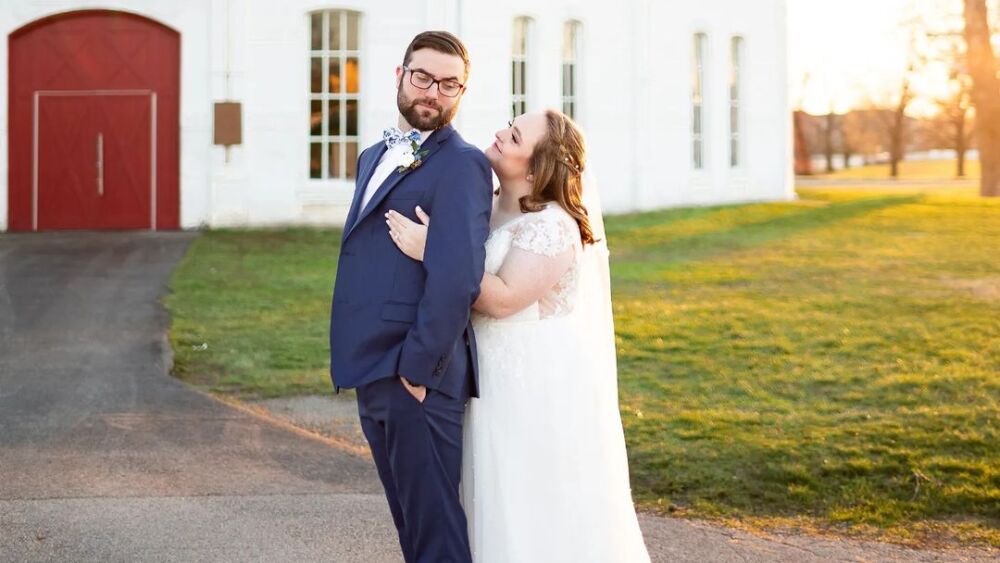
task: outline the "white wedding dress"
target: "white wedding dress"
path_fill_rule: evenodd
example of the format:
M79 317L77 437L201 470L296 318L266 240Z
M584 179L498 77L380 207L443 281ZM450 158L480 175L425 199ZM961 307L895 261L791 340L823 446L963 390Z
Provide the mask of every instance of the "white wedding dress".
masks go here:
M518 267L566 269L566 252L572 253L572 263L546 297L509 318L496 319L474 312L473 323L477 340L481 398L471 398L466 414L461 494L468 519L473 560L477 563L628 563L649 561L631 498L625 445L619 410L606 244L582 246L576 221L558 205L551 202L543 211L524 214L492 231L486 243L486 271L496 274L507 259L516 256ZM598 268L587 270L588 260Z

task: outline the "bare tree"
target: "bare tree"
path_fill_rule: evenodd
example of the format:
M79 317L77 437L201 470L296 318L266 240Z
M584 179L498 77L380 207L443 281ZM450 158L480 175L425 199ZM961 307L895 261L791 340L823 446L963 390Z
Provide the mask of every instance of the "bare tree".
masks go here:
M856 109L842 115L840 128L844 147L845 159L849 158L848 153L861 155L866 163L870 162L872 156L882 151L882 141L880 137L880 124L877 116L877 112L870 109Z
M892 115L892 120L890 130L890 177L897 178L899 174L899 163L905 156L907 132L907 125L906 110L914 98L910 74L913 70L911 66L903 77L900 92L899 100Z
M812 77L809 72L805 72L802 77L801 92L795 106L793 113L794 147L794 174L799 175L809 175L813 173L811 160L812 152L812 146L809 129L809 117L803 109L805 95Z
M936 101L941 110L939 119L943 127L938 130L947 137L947 145L956 152L956 177L962 177L966 175L965 167L966 155L971 143L975 128L972 119L971 80L968 75L960 74L953 77L953 95Z
M980 193L983 197L1000 197L1000 75L1000 64L991 44L986 0L964 0L965 37L969 70L973 80L972 97L976 112L976 133L982 170Z
M835 170L833 160L835 149L836 114L831 110L825 115L824 140L824 153L826 161L826 173L833 173Z
M897 179L899 175L899 163L905 156L910 133L908 125L909 121L906 114L907 109L914 98L911 76L913 68L912 62L906 73L901 78L898 97L889 111L877 111L873 112L881 125L889 152L890 176Z
M896 179L899 175L899 164L905 157L912 133L909 126L911 119L906 115L909 107L916 97L917 93L914 88L913 78L916 73L925 69L927 61L926 50L926 32L928 28L926 18L918 14L914 14L900 22L901 29L908 31L909 38L907 67L899 79L899 85L897 93L893 95L890 102L877 105L890 111L875 111L874 114L881 123L889 153L890 176Z
M840 147L843 158L843 168L847 169L851 167L850 161L856 150L855 145L852 141L853 139L847 135L847 123L850 112L843 115L839 116L838 123L838 135L840 142Z
M796 175L809 175L813 174L811 162L811 153L809 139L807 131L807 125L808 115L803 111L797 110L793 112L794 126L794 144L795 160L794 169Z
M961 32L956 28L950 27L943 31L930 31L928 37L932 43L932 59L941 64L947 73L949 91L947 95L937 97L933 100L938 109L938 114L933 118L922 123L922 131L927 147L952 149L956 155L956 176L965 177L966 153L971 146L974 129L972 98L972 78L969 74L966 60L965 43Z

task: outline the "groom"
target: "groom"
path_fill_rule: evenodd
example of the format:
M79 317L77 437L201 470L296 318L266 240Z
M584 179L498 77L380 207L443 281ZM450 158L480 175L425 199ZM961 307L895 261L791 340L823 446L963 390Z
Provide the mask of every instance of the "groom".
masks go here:
M459 501L462 449L462 424L467 398L479 395L475 343L469 317L484 271L484 247L489 228L492 197L492 172L483 153L468 143L449 125L458 109L468 76L469 58L463 43L451 33L435 31L418 34L406 49L402 65L396 68L398 127L385 130L384 139L360 154L354 199L345 225L333 297L330 328L331 374L335 388L356 388L361 424L382 481L406 562L471 562L466 519ZM428 231L424 262L413 261L398 250L390 238L385 215L391 208L415 221L414 208L418 205L435 219Z

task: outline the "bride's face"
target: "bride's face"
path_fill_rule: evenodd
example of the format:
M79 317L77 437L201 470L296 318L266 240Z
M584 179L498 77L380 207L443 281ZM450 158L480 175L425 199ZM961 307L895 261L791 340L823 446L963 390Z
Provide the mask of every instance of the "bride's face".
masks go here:
M495 142L486 149L485 153L500 181L507 180L525 179L530 173L531 160L536 144L544 137L546 130L546 119L544 113L540 112L522 114L510 122L508 128L498 131L495 136Z

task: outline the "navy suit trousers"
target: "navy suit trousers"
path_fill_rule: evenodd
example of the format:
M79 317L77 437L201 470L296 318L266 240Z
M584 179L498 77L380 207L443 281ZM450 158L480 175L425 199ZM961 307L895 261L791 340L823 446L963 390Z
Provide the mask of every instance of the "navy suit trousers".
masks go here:
M459 500L462 454L462 425L469 392L468 377L459 397L454 398L430 388L422 404L406 390L398 376L379 380L357 387L357 397L362 429L369 443L376 467L384 488L406 563L471 563L466 517Z

